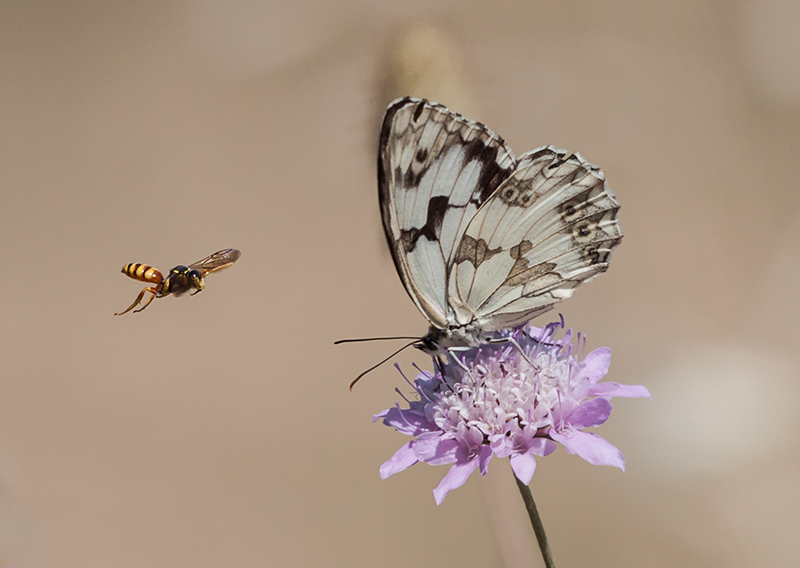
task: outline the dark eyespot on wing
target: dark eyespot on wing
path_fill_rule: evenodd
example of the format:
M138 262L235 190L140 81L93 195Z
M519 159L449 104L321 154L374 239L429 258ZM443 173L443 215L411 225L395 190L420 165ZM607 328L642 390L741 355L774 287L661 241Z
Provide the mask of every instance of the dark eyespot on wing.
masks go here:
M590 265L607 264L610 258L612 250L611 248L616 245L612 244L601 247L594 244L587 246L583 251L583 256Z

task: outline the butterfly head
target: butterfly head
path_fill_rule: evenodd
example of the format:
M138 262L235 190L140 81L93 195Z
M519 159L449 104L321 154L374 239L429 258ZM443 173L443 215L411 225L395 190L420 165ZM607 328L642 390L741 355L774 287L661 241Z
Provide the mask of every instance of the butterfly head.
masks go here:
M447 332L443 329L431 325L427 334L414 343L414 347L428 354L432 355L440 353L442 349L440 344L447 336Z

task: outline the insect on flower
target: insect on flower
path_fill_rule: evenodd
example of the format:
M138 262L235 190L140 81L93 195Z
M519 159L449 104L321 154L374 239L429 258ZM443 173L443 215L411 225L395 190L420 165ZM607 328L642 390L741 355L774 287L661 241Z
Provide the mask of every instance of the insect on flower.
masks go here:
M481 123L470 120L435 102L408 97L391 102L385 114L380 139L378 162L379 199L385 233L397 271L409 295L430 324L428 333L409 344L437 357L452 349L463 350L492 340L494 332L522 325L573 294L575 288L608 269L611 253L623 237L617 217L620 205L606 185L602 171L576 154L547 145L516 157L503 139Z
M141 291L134 302L125 310L114 315L122 315L130 311L140 303L146 293L152 294L142 307L133 312L139 312L147 308L154 298L174 294L178 296L190 290L196 290L189 295L194 295L202 291L205 285L204 279L207 275L225 268L236 262L241 255L240 251L235 249L224 249L188 266L180 265L173 268L165 278L161 272L152 266L136 263L129 263L122 268L122 273L134 279L152 284Z

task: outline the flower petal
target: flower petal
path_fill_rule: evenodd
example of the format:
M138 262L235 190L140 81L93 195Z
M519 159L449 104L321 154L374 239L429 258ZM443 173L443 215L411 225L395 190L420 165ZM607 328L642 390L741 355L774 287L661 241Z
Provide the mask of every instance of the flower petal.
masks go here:
M481 475L486 475L488 469L488 465L493 455L493 452L490 446L486 445L481 447L480 452L478 458L478 462L480 469Z
M530 454L517 454L510 457L509 460L511 466L514 473L519 480L526 485L530 484L535 470L536 464L535 458Z
M431 422L420 412L410 409L402 409L397 407L393 407L384 411L373 417L374 420L383 418L383 423L394 428L405 435L418 436L424 432L435 430L436 426Z
M578 375L579 378L589 378L591 383L596 383L607 374L610 366L611 350L607 347L602 347L594 350L587 355L583 361L583 368Z
M595 398L587 401L577 406L566 418L569 425L576 429L598 426L606 422L610 416L612 409L612 405L606 398Z
M415 439L399 448L396 453L380 467L380 475L381 479L386 479L394 474L404 470L418 462L418 460L413 450Z
M434 465L439 465L452 463L457 460L457 453L461 446L457 441L451 438L444 438L438 434L422 435L416 441L414 448L415 456L421 461Z
M604 382L592 386L589 392L589 396L600 396L608 398L615 397L627 397L629 398L638 397L649 398L652 402L652 398L647 388L641 385L625 385L614 382Z
M501 458L507 457L513 454L515 450L515 447L512 439L506 435L498 434L490 438L490 443L493 453Z
M531 442L529 450L531 454L544 457L554 452L557 448L557 444L552 440L545 438L539 438L537 437Z
M594 465L608 465L618 467L624 471L625 467L624 457L620 451L603 438L595 434L591 433L582 432L575 430L568 434L564 434L551 431L551 435L553 439L561 443L569 453L575 453L585 460Z
M433 492L437 505L440 505L444 500L446 496L450 491L462 486L467 480L471 474L476 468L478 464L477 460L472 460L462 464L454 464Z

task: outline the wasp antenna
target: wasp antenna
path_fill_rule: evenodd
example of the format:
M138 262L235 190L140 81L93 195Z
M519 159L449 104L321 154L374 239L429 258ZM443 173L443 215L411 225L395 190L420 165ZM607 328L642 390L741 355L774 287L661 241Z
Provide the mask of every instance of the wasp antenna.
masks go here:
M381 337L369 338L347 339L343 339L335 341L334 344L335 345L347 343L362 342L376 341L393 340L414 340L418 341L421 339L417 337L410 337L400 336L398 337Z
M356 383L364 376L378 367L385 363L398 354L407 348L420 342L419 338L413 338L413 341L405 345L375 365L366 370L360 374L351 382L349 387L351 391Z

